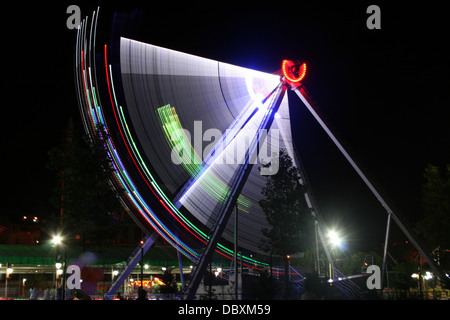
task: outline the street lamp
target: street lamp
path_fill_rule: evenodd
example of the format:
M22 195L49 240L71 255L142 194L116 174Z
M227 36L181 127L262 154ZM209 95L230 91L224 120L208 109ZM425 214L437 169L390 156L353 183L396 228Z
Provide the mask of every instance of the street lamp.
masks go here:
M60 235L54 235L52 239L52 243L55 245L57 245L57 246L61 244L63 239Z
M60 286L60 291L61 289L60 295L62 300L65 300L65 281L66 259L66 255L65 248L62 248L63 252L61 255L60 250L60 248L65 246L64 245L63 243L64 239L61 235L62 234L55 234L52 238L51 243L52 241L53 246L56 246L56 261L55 266L57 270L56 271L57 278L56 279L56 292L58 292L58 275L60 280L61 280ZM62 279L60 279L60 278L62 274Z
M218 277L222 271L222 268L220 267L218 267L214 273L216 277Z
M328 234L328 237L331 244L332 245L336 247L340 247L342 243L342 239L341 238L337 232L333 230L330 230Z
M334 250L334 257L337 263L338 259L337 258L338 251L337 248L342 249L343 243L342 237L341 236L337 231L333 230L329 230L327 235L329 244L331 245L331 250L329 251L333 252ZM329 265L330 269L330 279L334 279L334 270L335 266L331 260Z
M7 300L8 290L8 279L10 278L10 274L13 273L13 269L9 264L8 262L6 270L5 287L5 300Z
M54 264L56 265L55 266L57 270L56 269L56 273L59 277L63 272L62 268L61 270L62 264L63 263L58 262Z

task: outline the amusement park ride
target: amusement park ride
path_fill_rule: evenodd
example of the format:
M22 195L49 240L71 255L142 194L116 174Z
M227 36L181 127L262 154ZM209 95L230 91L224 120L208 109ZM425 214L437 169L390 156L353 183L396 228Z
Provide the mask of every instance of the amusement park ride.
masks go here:
M98 11L83 21L77 35L75 68L78 99L85 130L91 136L98 134L98 127L102 125L106 134L102 137L114 171L110 184L113 189L121 191L121 202L146 235L114 280L107 295L112 296L159 236L177 249L181 268L181 258L190 259L194 265L188 285L184 285L187 299L195 299L197 290L206 270L215 271L220 267L212 261L216 253L234 262L236 276L238 264L257 269L267 267L268 263L253 257L261 253L257 245L263 236L261 230L268 224L258 203L265 180L252 160L260 156L262 142L270 142L269 146L286 149L301 173L301 184L305 184L303 169L295 155L292 143L287 90L292 90L311 113L387 212L387 226L382 271L384 278L390 222L392 218L438 276L445 277L417 239L406 227L381 196L318 114L316 106L302 82L307 73L307 63L298 61L283 60L279 71L273 74L256 71L120 37L98 49L96 42ZM185 132L197 133L194 124L200 119L204 128L215 128L224 133L203 154L193 147ZM321 227L323 223L309 189L304 199L315 221L316 233L333 271L333 259ZM246 138L248 142L241 158L234 162L226 161L238 142ZM174 164L174 156L184 158L189 150L187 160ZM236 235L238 210L239 214L239 248ZM279 132L281 137L280 141L275 141Z

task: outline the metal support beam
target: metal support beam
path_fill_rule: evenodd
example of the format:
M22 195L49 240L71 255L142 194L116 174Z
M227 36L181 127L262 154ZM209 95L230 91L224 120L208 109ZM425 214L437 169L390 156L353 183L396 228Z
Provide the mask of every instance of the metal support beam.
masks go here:
M299 97L307 108L322 127L341 152L358 174L377 199L386 210L389 215L391 215L394 220L409 240L419 252L424 257L434 273L442 279L448 280L444 273L436 266L433 259L423 248L423 244L419 244L419 240L412 234L394 213L368 179L353 160L348 153L321 118L316 111L315 105L312 99L306 91L303 85L302 86L292 89Z
M334 271L335 267L334 266L334 262L326 241L325 236L324 236L319 223L318 225L317 223L317 228L320 239L323 245L324 250L326 255L329 262L330 267L330 271L329 273L330 279L333 279L334 277Z
M388 217L386 231L383 259L382 266L381 285L382 289L384 286L385 277L386 271L386 265L387 251L388 243L390 228L391 215L389 212Z
M143 257L148 250L154 243L158 236L158 234L155 230L152 234L147 234L143 241L143 244L140 244L129 258L126 263L122 268L118 275L114 278L108 291L106 294L106 297L111 298L116 292L139 262Z
M330 266L330 277L332 280L333 276L334 264L331 253L329 247L328 249L329 244L322 232L321 226L325 225L322 218L308 181L305 170L299 156L296 151L296 155L297 169L299 170L301 178L300 184L306 186L306 190L304 195L306 203L311 212L315 225L316 248L317 260L317 272L320 277L320 259L319 238L324 250Z
M239 295L238 284L238 275L239 271L238 262L238 209L236 204L235 208L235 212L234 231L234 264L235 284L235 300L238 300Z
M185 287L184 275L183 271L182 258L181 252L178 250L177 249L178 260L180 273L180 277L182 288L183 291Z

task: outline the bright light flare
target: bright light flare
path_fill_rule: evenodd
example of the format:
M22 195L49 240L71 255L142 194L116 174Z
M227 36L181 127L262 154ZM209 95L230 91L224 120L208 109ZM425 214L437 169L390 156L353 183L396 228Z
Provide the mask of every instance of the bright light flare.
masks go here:
M331 230L330 232L329 230L328 236L329 240L332 245L337 247L341 247L342 243L342 239L341 238L337 232L333 230Z
M55 245L60 245L62 243L63 239L60 235L55 235L54 237L53 235L52 242Z

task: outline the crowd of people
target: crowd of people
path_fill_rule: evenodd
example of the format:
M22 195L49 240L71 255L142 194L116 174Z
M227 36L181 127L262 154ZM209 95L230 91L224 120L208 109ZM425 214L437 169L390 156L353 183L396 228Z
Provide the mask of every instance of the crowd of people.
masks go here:
M64 292L64 299L62 296L62 291L61 286L58 290L53 287L47 286L43 293L43 300L73 300L75 295L72 289L66 288ZM42 295L42 290L38 288L33 284L30 289L30 293L29 300L39 300L39 296ZM147 300L147 291L142 288L138 288L138 296L135 300ZM89 296L82 294L79 298L86 300L90 300ZM124 300L118 292L117 297L120 300Z
M62 291L61 287L57 289L53 287L47 286L43 291L43 300L61 300L63 299L62 295ZM39 300L39 298L42 294L42 289L38 288L33 284L32 283L30 290L29 300ZM64 300L72 300L73 298L73 290L71 289L66 288L64 292Z

